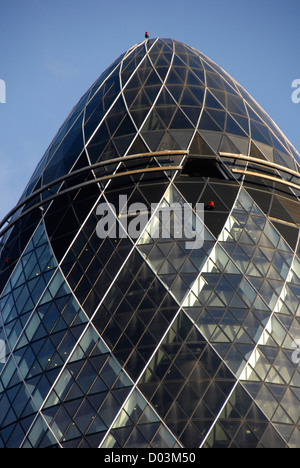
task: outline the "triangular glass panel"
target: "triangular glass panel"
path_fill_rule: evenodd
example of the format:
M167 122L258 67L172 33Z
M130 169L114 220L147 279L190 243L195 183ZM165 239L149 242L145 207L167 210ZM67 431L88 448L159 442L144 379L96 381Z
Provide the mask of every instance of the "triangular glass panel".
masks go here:
M193 285L198 276L198 272L194 273L192 273L184 274L183 269L182 272L180 274L180 278L182 278L182 279L188 287L189 288Z
M260 240L260 246L269 248L273 249L274 248L273 244L272 244L264 233L262 233Z
M219 149L220 143L222 137L222 133L218 132L214 132L204 131L204 130L200 132L205 141L208 143L215 153L217 153Z
M179 108L178 108L176 112L170 125L170 129L191 129L193 128L189 121L187 120L185 116Z
M248 137L250 133L249 126L249 119L246 117L245 117L238 115L234 114L234 118L244 130L247 136Z
M290 385L296 387L298 387L299 389L300 383L300 373L297 371L296 371L291 381L290 380Z
M233 94L228 94L227 97L227 108L230 113L239 114L245 116L247 115L243 99L237 96L231 95Z
M160 53L162 54L158 55L155 61L155 67L163 67L161 66L169 67L170 65L170 60L166 57L170 57L172 55L168 53ZM152 49L150 55L150 57L152 53Z
M274 162L274 156L273 147L270 146L257 141L256 140L256 145L260 151L265 157L268 160L272 162Z
M180 101L180 99L183 92L183 89L181 85L170 85L169 84L168 89L172 96L177 102L178 104Z
M160 38L155 44L151 46L151 49L149 53L149 57L154 61L156 60L158 56L163 55L162 53L166 46L162 40Z
M140 136L138 135L131 146L130 149L127 154L130 155L141 154L146 153L149 151L145 144L142 140Z
M126 115L121 124L114 135L114 137L118 137L134 133L136 132L136 130L129 116L127 115Z
M215 96L225 109L227 108L226 93L224 91L218 90L213 90L211 93Z
M266 127L263 126L251 120L251 136L253 140L257 140L265 144L270 145L271 143L271 137L269 136L269 132Z
M225 334L220 327L217 327L214 333L210 339L211 342L214 343L229 343L230 341L228 337ZM225 355L221 356L224 357L224 356ZM223 351L224 353L224 350Z
M166 132L160 142L157 148L157 151L163 151L178 150L182 149L180 147L169 132Z
M194 88L193 92L187 87L185 87L182 94L180 102L181 105L190 106L202 107L204 96L204 88L200 87Z
M128 149L129 148L134 136L136 135L132 134L131 135L127 135L122 137L117 138L113 138L113 140L112 140L117 149L120 156L122 157L127 153Z
M275 150L274 151L274 163L281 165L285 167L287 166L292 169L295 170L295 166L293 162L291 157L287 155L285 155Z
M209 285L214 289L216 285L219 281L220 280L220 276L219 274L209 273L203 273L202 276Z
M201 111L201 107L182 106L181 108L182 110L186 115L195 127L198 123Z
M206 130L216 131L220 131L222 130L217 124L210 116L206 110L204 110L200 121L199 128L199 129Z
M209 108L214 109L226 111L225 110L224 108L220 103L213 95L210 91L207 91L205 102L205 108Z
M172 97L165 87L163 88L155 104L156 107L160 107L173 106L175 105L175 103Z
M164 134L165 133L161 131L158 131L154 132L143 132L142 135L145 140L151 151L157 151L157 148Z
M215 73L208 71L206 74L207 82L207 86L210 88L218 90L224 90L224 86L223 81L221 77Z
M275 136L272 132L271 135L271 141L272 141L275 148L284 154L287 155L289 152L286 147L284 142L281 137L278 133L279 132L275 131L277 138Z
M207 307L224 307L225 305L223 301L214 293L213 293L207 302Z
M245 303L240 297L237 293L232 300L230 304L230 307L237 308L248 308L248 307Z
M235 343L235 346L236 348L245 359L248 360L250 357L253 351L253 345L241 343Z
M233 314L231 314L229 310L224 314L224 315L220 323L220 326L226 334L230 339L232 341L234 341L236 336L240 329L240 325L238 321L235 318Z
M151 105L151 103L147 95L144 90L144 88L143 87L139 93L136 89L127 89L127 87L124 91L124 97L128 108L135 109L139 109L147 107L148 109Z
M261 277L261 272L255 267L253 263L250 263L248 269L247 269L245 274L248 276ZM251 279L251 281L253 285L253 281Z
M241 372L244 368L246 364L246 362L243 358L240 353L235 346L232 346L230 350L225 359L225 362L232 372L237 376L239 376Z
M222 299L225 304L228 304L233 296L235 292L234 288L232 287L224 277L222 277L217 286L215 289L215 290L220 298Z
M239 239L239 243L250 244L254 244L249 246L249 250L252 246L253 249L254 247L255 244L256 245L256 239L253 240L248 233L247 231L246 233L247 226L244 231L242 233ZM256 238L259 239L260 235L260 234L259 230L256 235ZM248 246L247 244L247 248L248 250Z
M221 110L210 109L209 112L210 116L215 120L220 127L221 128L225 130L225 126L226 112Z
M230 138L231 140L240 151L240 153L244 155L248 155L249 145L249 138L240 137L238 136L230 135Z
M258 115L252 108L248 103L247 101L246 103L247 111L248 111L250 118L258 122L262 122L261 118ZM250 104L253 105L253 108L256 108L256 106L254 102Z
M214 155L214 153L210 147L197 131L196 133L192 143L190 147L190 154L205 155Z
M189 56L189 63L188 63L191 69L201 77L203 84L205 82L203 66L201 59L198 57Z
M183 281L179 275L177 278L170 289L173 294L177 300L181 303L186 295L188 291L188 286Z
M226 132L228 133L246 137L247 136L245 132L242 129L228 113L227 115Z
M195 250L197 249L191 251L190 257L189 257L198 270L200 272L204 265L207 259L207 256L205 252L202 251L204 250Z
M197 77L196 74L191 70L190 69L186 80L186 84L190 86L204 86L205 82L205 79L203 70L200 70L200 68L197 72ZM201 66L199 62L199 68Z
M159 271L159 275L163 275L176 274L176 270L174 268L170 263L171 262L165 261L163 265L160 269Z
M142 129L142 132L146 132L150 131L153 132L158 130L162 130L166 128L164 124L158 114L155 110L152 110L152 111L144 125Z
M181 77L180 74L176 73L176 71L172 68L171 68L166 84L166 86L177 84L183 85L183 82ZM179 68L178 70L180 70Z
M239 150L229 138L227 135L223 135L222 141L219 148L219 152L227 152L229 153L240 154L240 152Z
M178 65L175 65L173 62L172 70L174 70L180 76L183 83L185 83L186 79L187 71L188 71L183 62L179 59L178 60Z
M222 77L222 74L225 79L223 80L223 84L226 91L228 91L228 93L233 94L235 97L236 95L236 87L234 86L232 80L230 83L232 84L230 84L225 80L228 80L228 77L222 73L220 73Z
M137 127L140 128L143 123L148 115L149 111L149 108L146 108L137 110L132 109L130 112L130 114L134 121Z
M156 72L153 70L152 69L146 80L144 83L145 86L149 88L149 87L154 86L161 85L162 83Z
M174 105L172 106L160 107L156 107L156 112L159 116L162 121L166 127L169 127L172 120L178 108L176 108L178 107Z
M259 159L266 160L266 158L258 148L252 141L251 143L250 152L250 156Z
M148 97L149 100L151 104L154 103L154 102L158 95L161 89L161 86L149 86L145 88L145 92Z
M172 244L171 242L169 243L159 243L159 248L162 252L165 257L167 257L169 254L174 245L172 241Z
M239 285L241 280L241 276L238 271L236 267L235 266L236 272L234 273L227 273L227 271L226 271L228 267L230 262L234 263L230 260L227 266L225 271L226 275L225 275L227 280L233 285L234 290L236 290L237 289Z
M179 244L175 244L168 258L171 264L172 264L176 271L180 271L186 259L186 257L184 253L178 245Z
M173 284L175 279L177 275L173 274L175 275L167 274L169 275L160 275L160 278L162 282L166 285L168 290L171 290L172 284Z

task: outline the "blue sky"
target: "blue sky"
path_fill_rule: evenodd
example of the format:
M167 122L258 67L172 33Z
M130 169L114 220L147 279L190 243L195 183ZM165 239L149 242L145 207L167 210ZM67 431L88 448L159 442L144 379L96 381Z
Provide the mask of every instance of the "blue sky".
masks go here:
M299 151L300 147L300 105L291 103L292 81L300 77L300 56L299 52L300 36L299 20L300 8L299 0L86 0L0 0L0 79L5 80L7 89L7 104L0 104L0 219L4 216L17 202L35 167L63 122L75 104L101 73L123 52L133 45L144 40L144 33L147 29L152 37L171 37L195 47L220 65L240 83L264 108Z

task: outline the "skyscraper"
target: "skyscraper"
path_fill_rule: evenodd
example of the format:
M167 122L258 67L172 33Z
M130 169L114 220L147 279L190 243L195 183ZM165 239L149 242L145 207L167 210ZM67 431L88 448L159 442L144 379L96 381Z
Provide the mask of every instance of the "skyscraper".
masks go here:
M72 111L44 155L17 205L1 223L0 415L0 447L202 448L219 447L300 447L300 388L299 358L300 274L299 226L300 222L300 156L271 119L240 85L223 70L200 52L174 40L157 38L134 46L115 61L91 87ZM204 205L204 242L201 248L187 248L186 239L171 234L169 239L151 235L153 228L161 232L165 226L159 209L175 204L195 210L196 204ZM123 212L113 211L119 236L100 238L97 232L100 205L117 206L122 196L131 204L144 204L149 218L137 239L126 232ZM175 225L174 211L169 224Z

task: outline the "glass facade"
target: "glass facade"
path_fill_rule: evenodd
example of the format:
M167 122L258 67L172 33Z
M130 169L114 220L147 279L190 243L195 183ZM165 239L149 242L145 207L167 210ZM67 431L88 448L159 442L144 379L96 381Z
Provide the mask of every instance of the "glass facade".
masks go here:
M241 86L222 69L197 50L174 40L158 38L144 41L127 51L105 71L74 108L49 147L28 184L18 204L1 223L0 298L0 340L2 344L0 364L0 447L17 448L241 448L300 447L300 300L300 156L272 120ZM168 239L150 236L153 229L164 228L161 216L150 208L154 202L158 208L188 204L194 211L198 203L204 204L204 242L201 249L188 250L185 240L172 236ZM129 203L144 203L150 219L137 240L126 233L114 239L97 236L97 208L102 202L117 206L120 195L126 195ZM124 226L121 212L115 214L115 224Z

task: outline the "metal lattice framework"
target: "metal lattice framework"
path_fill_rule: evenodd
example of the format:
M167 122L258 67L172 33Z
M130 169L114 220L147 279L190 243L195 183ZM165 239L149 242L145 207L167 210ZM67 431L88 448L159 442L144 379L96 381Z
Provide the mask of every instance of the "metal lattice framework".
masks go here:
M86 93L71 113L43 157L18 204L1 223L2 247L0 269L1 303L0 342L6 345L0 357L0 447L180 448L185 447L300 447L300 375L298 362L300 271L300 169L300 156L271 119L240 85L218 66L198 51L174 40L157 38L135 45L112 64ZM162 220L150 205L164 206L203 203L206 207L213 200L214 210L205 211L205 241L202 249L186 250L184 239L151 239L151 227L161 225ZM131 203L142 202L152 215L139 238L98 239L96 229L98 204L115 204L120 194L125 194ZM116 213L116 222L121 225L120 214Z

